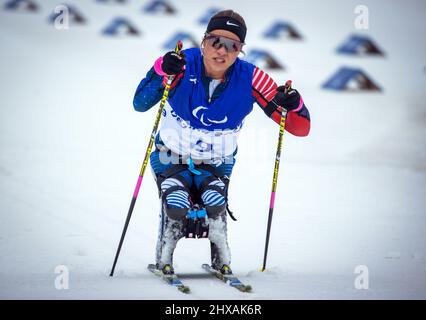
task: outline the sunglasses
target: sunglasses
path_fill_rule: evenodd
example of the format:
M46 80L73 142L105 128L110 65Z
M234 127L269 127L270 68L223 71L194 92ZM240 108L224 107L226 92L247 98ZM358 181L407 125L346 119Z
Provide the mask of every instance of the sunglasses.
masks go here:
M239 41L230 39L222 36L219 36L206 33L205 37L204 38L208 43L209 45L218 50L219 49L223 46L227 51L228 52L234 52L241 51L242 48L244 44Z

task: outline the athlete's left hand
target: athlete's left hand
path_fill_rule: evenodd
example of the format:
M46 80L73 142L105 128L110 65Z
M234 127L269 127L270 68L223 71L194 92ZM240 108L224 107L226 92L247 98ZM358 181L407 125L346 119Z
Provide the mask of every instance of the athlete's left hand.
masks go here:
M302 101L303 104L303 102L301 96L297 90L295 89L290 88L290 89L287 93L286 91L286 87L284 86L279 86L276 90L278 91L277 92L273 99L276 104L281 106L283 107L288 111L292 111L298 109Z

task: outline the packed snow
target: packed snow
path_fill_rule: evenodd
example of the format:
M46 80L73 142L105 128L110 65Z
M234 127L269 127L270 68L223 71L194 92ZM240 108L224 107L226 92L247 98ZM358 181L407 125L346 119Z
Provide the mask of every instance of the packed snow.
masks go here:
M426 299L426 212L425 208L426 182L426 79L425 66L426 46L422 33L426 28L424 16L426 5L423 1L400 1L368 0L362 2L369 8L369 30L356 30L354 25L356 1L296 1L268 0L258 4L241 0L171 1L178 11L176 16L148 15L140 10L148 1L129 1L124 5L104 5L94 1L71 1L89 21L85 26L71 24L68 30L57 30L47 21L58 1L39 1L41 9L34 13L0 11L0 86L1 90L0 129L0 299ZM135 89L157 57L167 52L162 46L177 31L187 31L200 41L205 28L196 22L211 7L232 8L243 15L248 25L247 49L265 48L287 68L283 71L266 70L281 85L289 78L303 96L312 118L312 131L305 139L285 133L266 272L261 271L278 128L257 106L247 119L239 140L239 151L230 186L230 206L238 221L228 220L228 234L232 255L232 269L241 280L252 285L254 293L242 293L225 285L201 270L201 264L209 261L210 249L208 240L181 239L174 255L176 272L193 293L186 295L162 282L147 270L147 265L154 262L159 209L158 192L149 168L146 172L114 276L108 277L157 111L156 107L145 113L134 112L132 102ZM322 89L321 85L342 65L361 67L384 90L380 92L337 92ZM371 36L386 53L385 57L354 57L339 55L334 50L353 32ZM291 21L305 38L299 41L263 39L262 33L274 20ZM142 32L141 36L104 37L100 31L116 16L127 16Z

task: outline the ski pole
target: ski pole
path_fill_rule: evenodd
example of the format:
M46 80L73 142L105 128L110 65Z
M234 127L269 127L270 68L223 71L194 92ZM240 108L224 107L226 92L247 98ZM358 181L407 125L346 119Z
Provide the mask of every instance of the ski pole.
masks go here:
M262 272L265 271L269 242L272 221L274 206L276 189L277 185L278 175L282 145L284 133L287 112L283 106L282 110L280 122L280 127L277 148L275 164L273 177L272 190L270 199L270 203L268 221L267 227L266 240L264 254L263 266L261 270ZM285 85L285 92L287 93L291 88L292 81L288 80Z
M143 178L145 170L147 166L149 159L152 147L154 143L155 138L161 117L163 109L169 93L170 86L173 80L173 76L169 76L167 80L163 94L158 111L156 116L154 125L149 142L145 156L136 185L126 219L120 240L112 268L110 274L111 278L113 276L115 268L121 249L124 239L130 220L138 195ZM181 41L178 41L175 48L175 52L179 53L183 45Z

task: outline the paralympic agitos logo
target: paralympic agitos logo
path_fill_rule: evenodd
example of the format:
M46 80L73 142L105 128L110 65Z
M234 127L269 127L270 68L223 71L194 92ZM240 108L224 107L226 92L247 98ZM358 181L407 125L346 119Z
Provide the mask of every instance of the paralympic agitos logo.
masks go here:
M208 109L208 108L203 106L199 106L192 111L193 116L201 121L202 124L206 126L210 126L213 124L222 124L227 122L228 120L227 116L220 120L215 120L205 117L205 111L203 111Z

